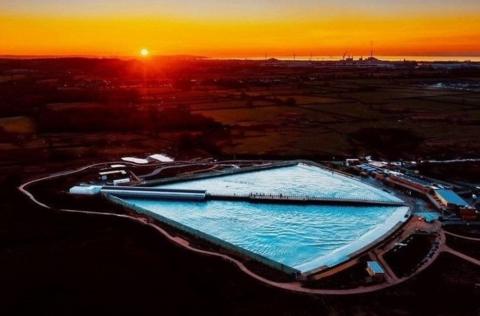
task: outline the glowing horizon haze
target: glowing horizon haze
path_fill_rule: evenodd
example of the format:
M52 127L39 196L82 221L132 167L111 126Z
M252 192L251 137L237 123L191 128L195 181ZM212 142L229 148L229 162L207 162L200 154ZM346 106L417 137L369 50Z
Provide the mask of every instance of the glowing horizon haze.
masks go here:
M418 1L354 0L348 2L303 0L292 1L280 0L273 1L261 0L228 1L210 0L197 1L189 0L99 0L68 1L52 0L1 0L0 5L0 55L83 55L106 56L136 56L141 48L148 48L151 54L158 55L186 54L214 57L230 57L287 56L295 55L336 56L346 53L358 56L369 56L372 42L376 56L480 56L480 1L466 0L461 1L431 0Z

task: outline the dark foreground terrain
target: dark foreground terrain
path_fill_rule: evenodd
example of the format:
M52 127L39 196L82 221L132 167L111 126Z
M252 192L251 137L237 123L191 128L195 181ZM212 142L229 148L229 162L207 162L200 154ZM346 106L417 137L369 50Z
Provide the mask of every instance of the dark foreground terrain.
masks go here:
M198 157L302 158L316 160L372 153L381 158L454 158L479 154L480 91L472 83L479 79L478 70L449 71L430 67L414 68L409 63L394 69L357 69L352 66L309 68L272 64L229 62L169 62L156 69L131 61L73 59L68 60L20 61L2 60L0 67L0 315L167 315L171 314L298 315L480 315L479 267L445 253L429 268L404 284L378 293L341 297L296 295L258 284L229 263L192 253L171 244L153 230L127 220L61 213L42 209L29 202L15 187L29 179L94 162L110 160L129 155L165 152L179 159ZM478 183L478 179L470 177L469 181ZM428 171L437 176L436 168Z
M46 315L75 315L96 314L111 315L222 314L339 315L478 315L480 308L478 300L480 294L474 284L480 282L480 272L478 267L447 254L443 254L431 267L414 278L399 286L376 293L341 297L298 295L263 286L250 278L229 263L192 253L171 244L153 230L127 220L61 213L43 210L33 205L11 187L2 186L0 233L1 282L0 309L3 315L25 314Z

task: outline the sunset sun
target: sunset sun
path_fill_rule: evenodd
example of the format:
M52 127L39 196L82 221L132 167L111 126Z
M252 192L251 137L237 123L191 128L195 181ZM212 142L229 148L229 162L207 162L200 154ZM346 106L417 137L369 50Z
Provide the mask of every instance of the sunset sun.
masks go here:
M140 51L140 56L145 57L149 56L150 53L148 49L146 48L142 48Z

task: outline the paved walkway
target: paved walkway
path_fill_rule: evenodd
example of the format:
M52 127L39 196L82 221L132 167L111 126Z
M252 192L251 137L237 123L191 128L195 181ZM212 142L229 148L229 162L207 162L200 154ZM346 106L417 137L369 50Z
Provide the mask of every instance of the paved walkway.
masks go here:
M472 241L480 241L480 238L471 237L458 234L454 233L444 230L445 234L450 236L454 236L455 237Z
M478 266L480 266L480 260L474 258L464 254L451 248L446 245L445 244L442 250L445 252L449 253L465 260L469 262Z

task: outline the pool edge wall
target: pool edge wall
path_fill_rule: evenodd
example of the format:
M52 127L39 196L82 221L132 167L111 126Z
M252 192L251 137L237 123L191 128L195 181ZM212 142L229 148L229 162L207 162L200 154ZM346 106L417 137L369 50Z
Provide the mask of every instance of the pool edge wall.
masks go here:
M130 203L120 198L106 192L103 196L104 196L111 201L132 210L141 215L145 215L167 225L193 236L193 237L203 239L213 244L235 252L264 264L272 268L298 278L302 273L296 269L265 257L240 247L234 245L221 239L211 235L192 228L183 224Z

